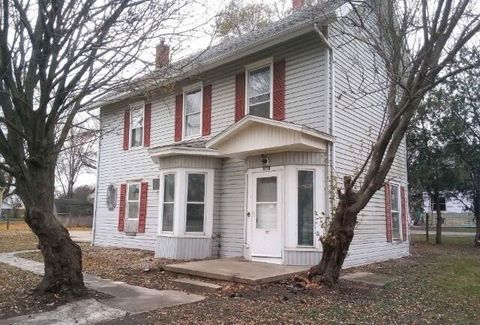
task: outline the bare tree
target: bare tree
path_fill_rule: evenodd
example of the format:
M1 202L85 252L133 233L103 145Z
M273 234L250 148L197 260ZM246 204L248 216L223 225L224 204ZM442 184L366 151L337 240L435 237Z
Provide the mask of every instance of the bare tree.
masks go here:
M63 197L69 199L73 198L74 187L81 173L90 171L96 169L96 129L86 130L71 128L70 135L66 140L63 150L59 153L56 166L56 178L59 184L61 185L63 193Z
M147 48L151 40L159 41L160 37L171 38L182 33L181 28L186 12L193 3L185 0L140 0L136 1L120 0L72 0L68 1L54 0L2 0L0 11L0 101L1 108L0 124L0 154L3 158L0 168L15 178L16 192L25 204L27 213L25 219L28 225L37 236L45 263L45 276L36 289L37 292L65 292L82 295L85 291L82 273L81 249L70 239L68 231L53 217L55 169L56 162L79 112L99 96L124 84L126 74L134 62L141 72L145 70L140 55Z
M480 13L475 1L463 0L440 0L436 1L418 0L407 1L387 0L373 0L369 1L348 1L353 11L344 18L346 28L343 32L345 37L364 45L373 53L379 67L385 71L384 87L386 94L384 110L384 123L376 140L372 144L370 153L358 171L343 178L343 189L337 189L338 199L335 211L327 232L322 238L323 253L320 263L310 269L308 276L310 280L322 281L331 285L336 283L353 238L358 215L384 183L406 131L425 94L430 90L450 77L479 65L477 61L471 62L449 69L455 62L460 51L471 43L480 29Z

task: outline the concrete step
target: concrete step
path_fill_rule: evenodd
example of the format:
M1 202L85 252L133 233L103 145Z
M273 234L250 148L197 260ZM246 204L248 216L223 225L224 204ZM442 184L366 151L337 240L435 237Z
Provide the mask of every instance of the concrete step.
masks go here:
M187 291L196 292L214 292L220 290L222 287L218 285L211 283L200 281L194 280L187 278L179 278L173 281L177 287L178 287Z

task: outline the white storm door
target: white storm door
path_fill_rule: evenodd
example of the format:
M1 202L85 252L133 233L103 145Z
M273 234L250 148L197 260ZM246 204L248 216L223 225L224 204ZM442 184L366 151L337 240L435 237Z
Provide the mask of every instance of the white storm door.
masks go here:
M271 172L252 173L250 188L251 190L250 197L250 216L252 233L251 244L251 257L264 257L281 258L282 249L281 230L282 229L281 220L283 204L282 200L281 173L277 171Z

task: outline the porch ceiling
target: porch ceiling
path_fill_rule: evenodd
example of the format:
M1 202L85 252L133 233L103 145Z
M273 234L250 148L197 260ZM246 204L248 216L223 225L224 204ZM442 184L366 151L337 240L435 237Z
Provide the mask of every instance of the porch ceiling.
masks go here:
M216 149L219 156L228 157L235 157L242 158L246 156L263 153L269 153L289 151L325 151L327 147L327 143L335 141L332 136L304 126L288 122L280 121L249 115L240 120L240 121L223 131L206 143L206 148L211 149Z

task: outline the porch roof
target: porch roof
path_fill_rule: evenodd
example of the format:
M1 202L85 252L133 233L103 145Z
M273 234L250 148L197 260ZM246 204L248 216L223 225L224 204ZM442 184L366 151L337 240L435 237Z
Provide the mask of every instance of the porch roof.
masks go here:
M334 137L325 133L319 131L305 126L283 121L279 121L251 115L247 115L243 119L221 132L206 143L205 147L208 149L215 149L219 156L227 157L243 157L256 154L265 153L270 153L286 151L325 151L327 147L327 142L334 142Z
M149 150L150 156L154 161L159 162L156 160L163 158L181 155L196 156L209 156L213 157L218 156L218 152L213 149L209 149L205 147L206 140L196 140L192 141L186 141L175 144L165 146L161 146L153 148Z

